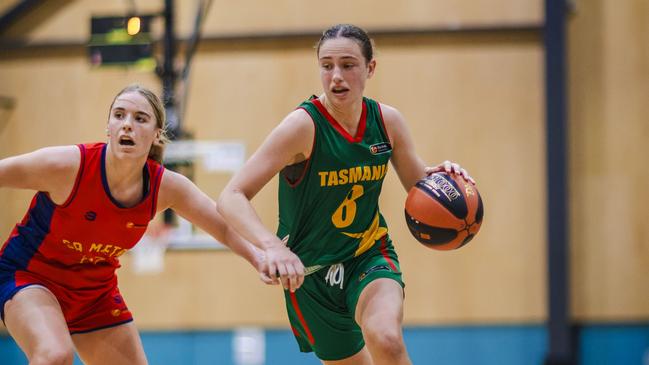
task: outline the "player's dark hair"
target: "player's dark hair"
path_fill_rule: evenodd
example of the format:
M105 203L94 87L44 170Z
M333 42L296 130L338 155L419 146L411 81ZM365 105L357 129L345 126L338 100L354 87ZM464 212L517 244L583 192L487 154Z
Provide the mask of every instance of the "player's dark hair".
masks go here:
M359 27L351 24L337 24L324 31L316 46L316 50L318 55L321 46L326 40L342 37L351 39L357 42L361 48L361 51L367 63L373 59L373 45L371 40L366 31Z

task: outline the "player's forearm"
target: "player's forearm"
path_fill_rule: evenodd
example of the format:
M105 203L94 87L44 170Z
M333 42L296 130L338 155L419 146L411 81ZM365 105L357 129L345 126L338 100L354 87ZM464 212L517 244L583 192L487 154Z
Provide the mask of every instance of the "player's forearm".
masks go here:
M224 238L224 243L235 253L243 258L247 261L254 267L257 269L260 266L261 262L260 263L262 252L253 245L253 244L246 240L233 229L227 226Z
M224 218L228 224L232 227L244 238L252 243L257 247L263 250L274 244L281 243L274 233L270 232L263 224L253 208L250 202L244 194L239 192L226 190L220 195L217 207L218 211Z

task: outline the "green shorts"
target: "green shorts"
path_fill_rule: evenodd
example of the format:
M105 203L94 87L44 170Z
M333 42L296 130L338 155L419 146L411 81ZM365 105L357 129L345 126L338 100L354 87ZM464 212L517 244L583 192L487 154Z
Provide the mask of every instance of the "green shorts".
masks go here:
M397 255L390 239L387 235L376 242L374 246L360 256L336 265L327 266L306 277L304 283L295 293L285 292L286 305L291 327L302 352L314 352L319 359L328 361L344 359L358 353L365 345L360 327L355 320L356 305L362 291L371 282L380 278L389 278L395 280L404 288Z

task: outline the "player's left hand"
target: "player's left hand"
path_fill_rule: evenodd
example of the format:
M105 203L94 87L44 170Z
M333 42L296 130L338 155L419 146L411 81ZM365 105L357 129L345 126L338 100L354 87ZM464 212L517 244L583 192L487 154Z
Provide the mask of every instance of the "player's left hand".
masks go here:
M457 163L447 160L433 167L425 167L425 172L427 176L436 172L440 172L444 171L448 174L458 174L462 176L466 180L475 185L475 180L468 174L467 170L463 168Z

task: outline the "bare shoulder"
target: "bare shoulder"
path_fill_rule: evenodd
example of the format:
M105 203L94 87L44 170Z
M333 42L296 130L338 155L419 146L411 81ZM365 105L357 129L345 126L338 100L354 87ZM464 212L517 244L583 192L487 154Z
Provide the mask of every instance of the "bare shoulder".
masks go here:
M309 113L305 110L301 108L298 108L287 115L277 128L284 128L290 130L294 133L303 134L313 133L315 128L313 122Z
M193 184L186 176L171 170L165 168L160 184L160 194L175 194L177 193L187 186L187 184Z
M161 180L158 195L158 211L172 207L176 201L183 198L182 195L187 192L188 188L194 184L187 177L179 173L166 169L165 169Z
M271 133L260 149L266 157L271 156L277 159L277 162L283 166L287 164L301 161L309 156L313 145L313 137L315 133L315 127L310 115L304 109L296 109L288 114Z
M48 192L55 202L62 202L68 196L77 177L80 168L81 154L78 146L58 146L43 148L24 154L0 160L0 186L22 189L27 189Z
M401 133L405 126L405 119L402 113L396 108L388 104L380 103L381 111L386 128L390 136L396 136Z
M186 176L174 171L165 168L162 178L161 184L161 188L165 188L176 189L181 188L188 183L192 183Z
M78 147L73 145L67 146L56 146L43 148L21 155L6 159L7 163L14 167L16 172L23 170L31 176L47 177L52 182L58 178L65 178L69 176L76 176L76 172L80 169L81 153Z
M81 153L79 147L75 145L68 145L66 146L55 146L42 148L33 152L31 158L38 160L54 171L61 171L63 172L73 170L78 170L81 159Z

